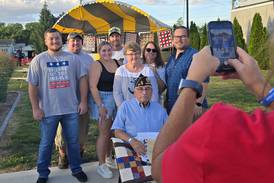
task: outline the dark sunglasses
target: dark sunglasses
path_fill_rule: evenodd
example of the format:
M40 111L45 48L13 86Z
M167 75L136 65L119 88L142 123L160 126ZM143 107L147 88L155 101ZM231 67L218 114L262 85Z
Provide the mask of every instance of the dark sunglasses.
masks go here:
M147 53L148 52L151 52L156 53L158 51L156 49L146 48Z

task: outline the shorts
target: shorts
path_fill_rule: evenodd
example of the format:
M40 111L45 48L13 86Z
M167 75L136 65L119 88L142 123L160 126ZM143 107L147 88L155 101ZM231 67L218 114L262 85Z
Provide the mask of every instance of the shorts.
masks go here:
M103 91L99 91L100 99L101 97L102 102L107 110L107 114L108 118L114 120L116 113L116 106L113 95L113 92ZM99 109L97 105L94 100L89 100L89 106L91 106L91 109L90 118L94 120L99 120Z

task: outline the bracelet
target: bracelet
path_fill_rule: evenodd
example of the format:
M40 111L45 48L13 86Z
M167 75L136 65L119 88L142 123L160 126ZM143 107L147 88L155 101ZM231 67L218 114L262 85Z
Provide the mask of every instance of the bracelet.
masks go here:
M274 100L274 88L272 88L268 93L260 102L260 104L266 107L270 105Z
M132 143L130 142L134 139L130 137L128 140L128 143Z

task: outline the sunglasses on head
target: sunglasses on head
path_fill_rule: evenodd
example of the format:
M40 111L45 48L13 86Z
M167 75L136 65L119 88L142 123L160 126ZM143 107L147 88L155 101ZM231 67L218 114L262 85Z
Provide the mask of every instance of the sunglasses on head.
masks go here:
M147 53L148 52L151 52L156 53L158 51L156 49L146 48Z

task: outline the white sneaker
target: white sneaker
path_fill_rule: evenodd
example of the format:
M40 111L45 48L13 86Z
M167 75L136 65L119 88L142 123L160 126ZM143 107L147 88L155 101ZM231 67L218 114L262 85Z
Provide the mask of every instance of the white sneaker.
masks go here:
M115 159L112 159L111 155L110 157L106 157L105 161L108 167L113 169L117 169L117 164Z
M112 172L108 167L105 162L104 164L100 165L98 165L96 169L97 169L97 173L99 174L104 178L105 178L109 179L113 177L113 173Z

